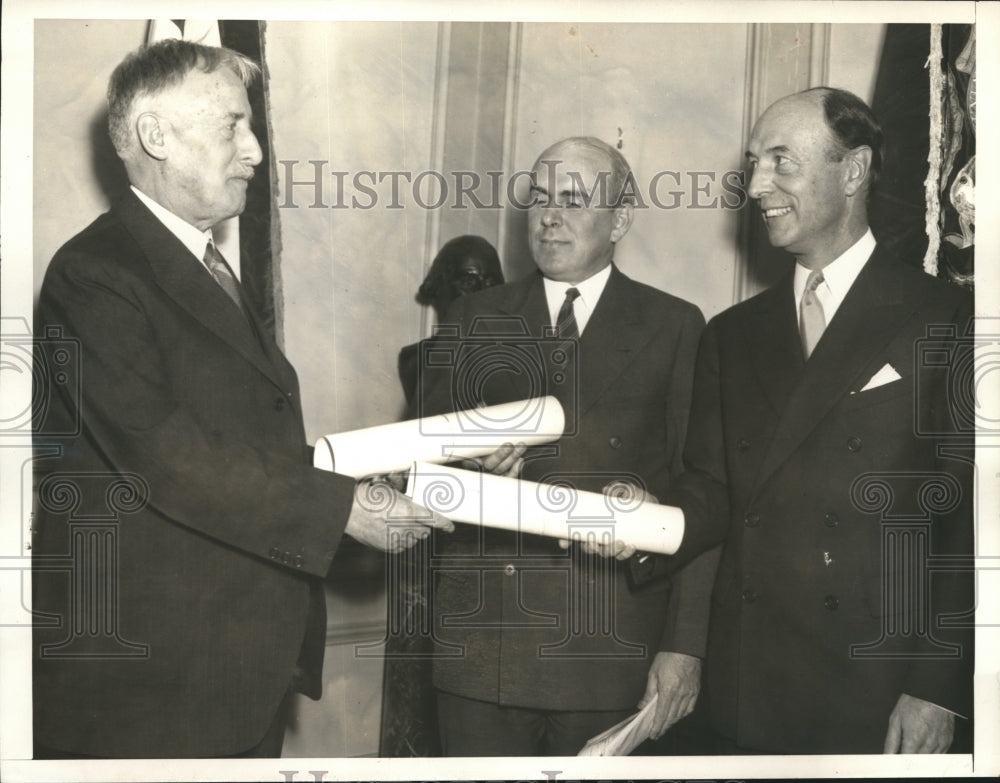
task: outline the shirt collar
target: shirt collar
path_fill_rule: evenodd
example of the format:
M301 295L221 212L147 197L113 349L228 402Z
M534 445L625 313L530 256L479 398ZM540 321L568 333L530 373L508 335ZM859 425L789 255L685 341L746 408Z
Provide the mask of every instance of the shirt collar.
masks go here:
M132 185L131 189L136 195L164 225L200 261L203 262L206 246L212 239L212 230L201 231L160 204Z
M833 261L823 268L824 286L827 290L823 305L828 323L853 284L858 275L874 251L876 243L870 227L862 237ZM797 309L802 298L810 270L796 262L793 286Z
M580 294L574 303L574 313L576 317L579 332L582 333L610 277L613 265L609 263L599 271L580 283L574 284L543 278L550 319L550 323L555 326L557 314L565 299L566 291L570 288L576 288Z

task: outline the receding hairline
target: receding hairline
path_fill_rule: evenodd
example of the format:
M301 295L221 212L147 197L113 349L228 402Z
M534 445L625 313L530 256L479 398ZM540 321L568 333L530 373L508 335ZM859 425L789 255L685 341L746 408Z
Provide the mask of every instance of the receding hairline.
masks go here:
M838 141L826 118L822 94L818 90L814 91L803 91L780 98L767 107L754 124L751 131L751 139L757 134L763 121L773 121L785 109L813 106L817 112L815 119L825 130L831 145L838 146ZM751 154L749 148L744 152L748 158Z
M599 154L603 157L608 169L613 169L614 162L612 153L607 145L598 139L585 137L570 137L556 142L544 150L539 155L532 166L532 171L537 170L542 162L553 160L557 162L563 162L553 156L560 151L566 149L589 151Z
M758 120L758 123L770 114L776 114L783 109L796 108L802 106L811 106L817 110L816 118L829 129L826 119L822 92L817 91L804 91L785 96L772 103L762 114Z

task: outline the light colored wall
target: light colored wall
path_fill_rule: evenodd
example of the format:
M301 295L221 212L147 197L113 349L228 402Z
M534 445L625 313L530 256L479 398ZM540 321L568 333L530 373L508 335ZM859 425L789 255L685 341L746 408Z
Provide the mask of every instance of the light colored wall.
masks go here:
M886 24L841 24L830 26L830 52L828 78L828 85L851 91L870 104L873 96L886 28Z
M34 293L37 298L46 266L61 245L108 208L111 196L127 186L124 170L107 137L105 93L109 76L124 55L144 42L148 23L144 20L38 20L35 24L34 115L33 157L34 175L33 202L34 215L33 226Z
M395 366L399 349L419 336L422 312L412 299L422 278L428 214L425 209L390 209L385 198L370 209L310 208L316 191L310 186L299 186L286 195L283 170L279 165L279 204L296 204L280 209L282 244L280 268L284 319L284 346L301 379L307 432L311 440L328 433L394 421L402 413L403 397ZM431 167L438 29L436 23L323 23L269 22L266 37L275 159L301 162L292 169L295 180L311 179L315 173L308 160L326 160L324 204L337 202L332 171L348 171L347 186L357 171L422 171ZM345 203L370 201L359 189L344 188Z

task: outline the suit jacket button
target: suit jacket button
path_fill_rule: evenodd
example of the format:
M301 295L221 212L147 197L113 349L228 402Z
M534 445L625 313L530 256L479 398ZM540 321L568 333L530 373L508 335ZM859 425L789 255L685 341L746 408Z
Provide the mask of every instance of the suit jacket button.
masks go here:
M616 436L612 436L609 440L610 446L615 449L619 449L622 445L622 442L620 438Z
M744 603L750 604L755 602L758 596L756 592L748 589L743 591L741 596Z
M745 525L748 527L754 527L758 526L760 518L758 514L754 512L748 512L744 518Z
M824 604L827 610L832 611L836 610L839 605L839 601L837 597L833 595L827 595L824 600Z
M512 576L515 574L516 570L515 566L512 564L507 564L504 568L504 574L508 576Z
M737 440L736 446L737 450L743 452L749 449L750 445L750 441L744 438L741 438Z
M274 406L275 410L279 412L283 410L285 406L286 402L284 397L278 397L275 399Z
M849 450L853 452L857 452L861 450L862 444L862 439L856 436L850 436L847 441L847 446Z
M304 567L304 557L301 555L296 555L294 558L293 563L295 567L300 568Z
M839 518L837 514L833 512L830 512L825 515L824 520L824 524L828 527L836 527L839 523Z

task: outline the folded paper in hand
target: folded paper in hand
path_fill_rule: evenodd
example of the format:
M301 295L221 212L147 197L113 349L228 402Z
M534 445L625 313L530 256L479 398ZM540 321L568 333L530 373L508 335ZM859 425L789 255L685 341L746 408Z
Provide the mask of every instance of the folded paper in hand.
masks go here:
M637 713L590 739L578 754L580 756L611 756L628 755L643 742L650 737L658 698L656 695Z
M901 375L893 368L891 364L887 363L877 371L861 390L861 392L867 391L900 379Z

